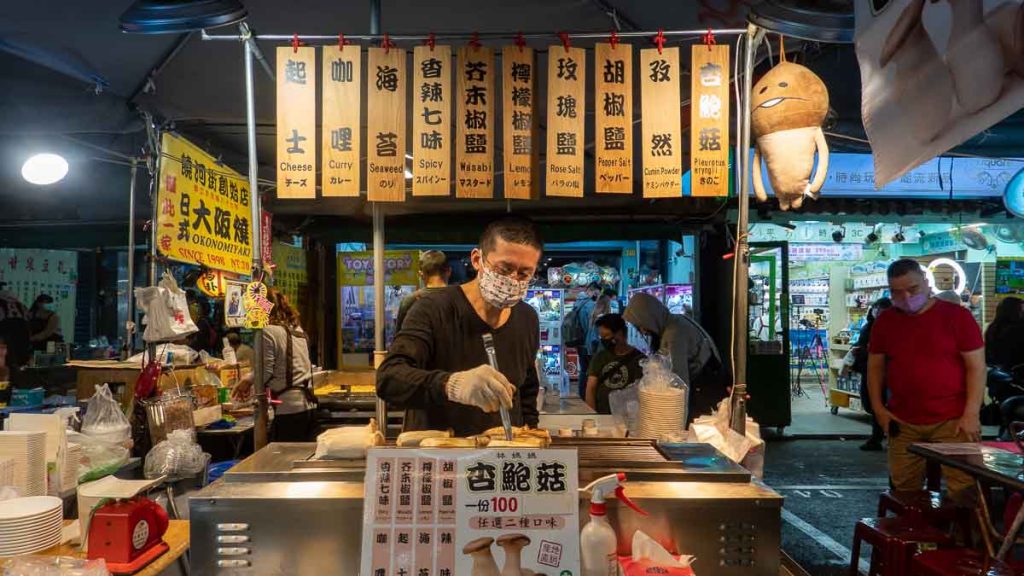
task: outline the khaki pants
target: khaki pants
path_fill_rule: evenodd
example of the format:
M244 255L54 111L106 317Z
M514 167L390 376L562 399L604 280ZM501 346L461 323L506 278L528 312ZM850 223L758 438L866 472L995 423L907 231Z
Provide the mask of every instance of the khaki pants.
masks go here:
M888 453L888 463L894 490L901 491L923 490L926 474L926 461L921 457L908 452L909 446L915 443L955 443L970 442L965 434L957 432L958 419L934 424L924 425L900 424L900 431L898 435L889 438ZM942 470L949 496L956 501L966 503L973 500L974 479L966 473L943 466Z

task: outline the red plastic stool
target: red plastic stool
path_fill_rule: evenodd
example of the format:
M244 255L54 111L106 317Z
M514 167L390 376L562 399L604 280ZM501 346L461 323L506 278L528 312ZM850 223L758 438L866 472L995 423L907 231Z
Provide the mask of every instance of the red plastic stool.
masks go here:
M971 535L971 516L972 512L969 508L959 507L942 497L940 493L926 490L910 491L892 491L886 490L879 496L878 517L886 517L891 513L898 517L908 517L921 519L929 525L937 528L944 529L954 526L960 531L965 539L969 539Z
M908 518L864 518L856 524L851 557L850 572L851 576L857 576L861 544L865 542L872 546L871 567L869 575L900 576L907 574L912 559L920 550L923 545L933 547L947 547L952 545L949 535L938 529L930 526L921 519Z
M984 554L965 548L957 548L924 552L914 557L911 567L910 576L1019 576L1020 572L1014 570L1001 561L987 558Z

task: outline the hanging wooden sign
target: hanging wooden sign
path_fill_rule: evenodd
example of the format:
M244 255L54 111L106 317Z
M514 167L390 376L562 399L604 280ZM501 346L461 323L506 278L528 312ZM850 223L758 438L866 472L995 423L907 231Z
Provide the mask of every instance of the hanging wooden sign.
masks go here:
M643 194L645 198L679 197L682 193L681 139L680 130L681 115L679 48L664 48L659 53L659 49L644 49L640 51L640 65L642 112L642 139L641 144L643 162Z
M693 196L727 196L729 192L729 117L730 113L729 74L730 46L724 45L696 45L692 46L691 103L691 192Z
M449 196L451 187L451 48L447 46L419 46L414 49L413 66L413 132L412 136L413 162L412 192L414 196Z
M284 199L316 198L316 84L315 47L277 47L276 71L277 85L277 197Z
M371 201L404 201L406 185L405 173L406 91L406 57L403 49L368 48L367 71L367 199Z
M632 136L633 120L632 97L632 46L627 44L612 44L598 43L594 47L595 57L595 188L597 193L620 193L627 194L633 192L633 149Z
M582 197L584 193L584 160L583 156L585 128L585 71L586 57L584 49L558 45L549 47L548 82L547 142L546 155L547 167L546 196Z
M509 199L529 199L537 197L538 179L534 169L539 151L536 146L536 130L537 124L535 114L536 82L536 69L533 49L524 47L508 46L502 50L503 86L503 166L504 198Z
M481 47L466 46L458 48L456 65L457 85L456 95L458 103L456 117L457 132L456 153L456 197L461 198L492 198L494 190L494 171L493 166L495 134L494 123L494 99L495 73L493 49Z
M361 189L361 166L360 162L362 125L361 120L361 50L359 46L350 45L345 47L327 46L321 48L322 64L322 113L321 117L322 133L321 188L323 197L358 197Z

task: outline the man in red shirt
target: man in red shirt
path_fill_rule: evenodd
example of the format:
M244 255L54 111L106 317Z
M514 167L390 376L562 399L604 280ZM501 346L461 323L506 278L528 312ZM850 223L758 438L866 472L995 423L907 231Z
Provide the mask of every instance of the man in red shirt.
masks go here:
M978 442L981 431L979 417L986 376L983 339L979 327L968 309L932 297L932 290L918 262L903 258L890 265L887 272L893 308L882 313L875 322L869 347L868 382L872 403L878 423L889 435L888 461L894 490L922 490L926 467L923 459L909 453L907 448L915 442ZM973 485L971 478L964 473L943 469L949 492L954 498L971 497L969 490ZM889 389L888 407L883 402L883 385Z

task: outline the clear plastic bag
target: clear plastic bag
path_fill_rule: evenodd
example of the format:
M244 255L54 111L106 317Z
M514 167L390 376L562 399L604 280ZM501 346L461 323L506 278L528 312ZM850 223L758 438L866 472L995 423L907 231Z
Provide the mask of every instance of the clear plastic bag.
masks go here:
M79 445L81 449L79 455L78 467L76 475L80 483L86 483L115 473L128 461L130 454L129 450L121 444L110 443L98 438L74 432L69 430L67 434L68 442Z
M129 421L111 392L108 385L104 383L96 387L94 395L88 400L88 408L82 422L82 433L110 443L122 443L130 448L131 430Z
M162 342L175 340L199 331L189 313L186 293L178 287L177 283L171 275L165 272L158 285L153 287L136 288L135 293L139 308L145 313L142 323L146 326L143 337L146 342Z
M637 435L644 438L660 438L673 435L684 429L687 421L688 397L688 385L672 369L672 359L663 355L655 354L642 361L643 375L638 384L639 408L637 419Z
M193 441L191 434L185 430L174 430L168 434L167 439L154 446L146 456L144 467L144 474L146 478L157 478L161 476L167 476L173 478L181 478L193 476L202 472L205 468L209 456L204 453L199 445Z
M88 560L69 557L49 556L23 556L11 559L4 566L3 576L109 576L110 574L103 559Z

